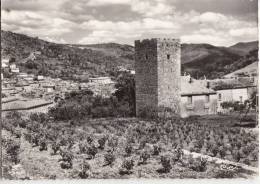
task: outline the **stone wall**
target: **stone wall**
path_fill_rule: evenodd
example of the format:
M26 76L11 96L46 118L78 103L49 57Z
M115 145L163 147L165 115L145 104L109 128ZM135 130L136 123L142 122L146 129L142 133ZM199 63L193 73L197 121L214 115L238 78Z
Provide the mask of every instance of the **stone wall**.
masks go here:
M172 109L177 115L180 111L179 107L180 101L181 83L180 85L181 79L181 73L180 50L180 40L178 39L158 39L157 42L158 64L158 98L159 106L168 107Z
M158 87L157 78L157 40L155 39L150 39L152 40L135 41L135 68L136 98L136 115L139 116L142 110L146 107L153 108L157 108L158 100L158 95L157 91Z
M189 104L188 100L188 96L181 96L181 102L180 111L181 117L187 117L193 115L205 115L216 114L217 112L217 95L215 94L210 94L208 98L209 101L206 100L206 95L193 95L192 98L192 104Z
M160 107L167 107L171 108L174 112L179 113L180 95L180 79L181 75L180 52L180 39L144 39L146 40L138 41L140 40L135 41L135 61L136 101L136 113L138 117L141 111L146 107L151 109L156 110Z

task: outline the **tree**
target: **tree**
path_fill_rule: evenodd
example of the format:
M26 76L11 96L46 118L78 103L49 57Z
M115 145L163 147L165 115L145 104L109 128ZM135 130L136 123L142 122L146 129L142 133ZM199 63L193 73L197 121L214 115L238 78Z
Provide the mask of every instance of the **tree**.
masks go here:
M115 86L117 89L113 96L116 96L118 98L119 102L127 102L129 105L131 113L129 114L134 115L135 115L135 81L133 75L129 74L131 73L123 72L125 73L121 73L117 78L117 82Z

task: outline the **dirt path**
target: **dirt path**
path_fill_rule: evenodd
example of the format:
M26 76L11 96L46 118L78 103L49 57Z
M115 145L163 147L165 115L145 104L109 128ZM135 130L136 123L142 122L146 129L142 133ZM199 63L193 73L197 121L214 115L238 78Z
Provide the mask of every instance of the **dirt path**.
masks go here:
M258 168L250 166L249 166L245 164L234 162L228 160L220 159L222 158L213 157L206 155L201 154L199 153L191 152L187 150L183 150L185 155L190 155L190 154L194 157L192 158L196 158L200 157L205 158L209 161L214 161L218 164L228 164L237 166L250 171L255 172L255 174L258 174Z

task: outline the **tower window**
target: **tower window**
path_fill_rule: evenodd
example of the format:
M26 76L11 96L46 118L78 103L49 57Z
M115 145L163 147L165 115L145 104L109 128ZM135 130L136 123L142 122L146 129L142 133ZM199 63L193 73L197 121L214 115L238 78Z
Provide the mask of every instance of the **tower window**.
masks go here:
M238 98L240 99L240 103L244 102L243 101L243 97L241 96Z
M170 59L170 54L167 54L167 59Z
M209 103L210 99L210 96L208 95L206 95L206 103Z
M147 61L148 58L148 55L146 53L145 57Z
M221 101L222 99L222 98L221 94L218 94L218 100Z
M192 104L192 96L188 96L188 104Z

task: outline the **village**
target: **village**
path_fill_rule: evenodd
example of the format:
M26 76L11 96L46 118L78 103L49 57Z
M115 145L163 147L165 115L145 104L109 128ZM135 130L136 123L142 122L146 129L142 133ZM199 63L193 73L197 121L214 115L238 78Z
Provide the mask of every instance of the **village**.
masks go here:
M46 76L29 74L21 72L15 62L11 62L11 58L2 58L2 68L9 70L12 74L12 78L7 78L2 75L2 95L3 111L10 111L19 110L31 112L48 112L48 108L54 106L60 99L64 99L65 93L73 91L88 89L93 91L94 95L98 95L104 97L110 97L115 91L115 81L106 76L93 78L88 78L89 82L81 83L70 80L63 80L59 78L51 78ZM193 115L222 114L228 113L234 109L227 107L223 107L223 102L230 103L230 102L242 104L253 98L253 94L258 96L257 92L258 76L252 75L227 75L220 79L209 80L204 77L204 79L194 79L188 74L184 73L180 79L181 86L180 90L181 98L181 116L185 117ZM134 70L126 70L122 67L117 69L120 72L128 72L132 75L136 75ZM254 98L255 101L257 105L257 98Z
M73 81L58 79L60 78L52 78L40 75L36 76L32 74L29 74L21 72L15 63L9 63L9 59L2 59L2 68L8 69L12 74L12 78L5 78L2 74L2 97L3 111L14 111L39 112L43 112L47 113L49 107L53 107L59 100L64 98L66 93L73 91L88 89L91 89L95 95L100 95L104 97L109 97L114 91L114 81L112 81L110 77L105 77L89 78L89 83L81 83Z

